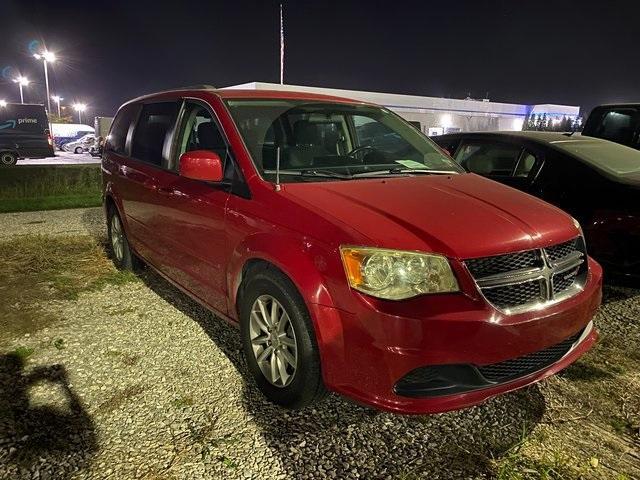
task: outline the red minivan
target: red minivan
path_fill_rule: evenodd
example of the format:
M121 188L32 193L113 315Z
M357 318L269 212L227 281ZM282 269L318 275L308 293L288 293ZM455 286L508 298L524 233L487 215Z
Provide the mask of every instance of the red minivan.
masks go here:
M131 268L140 258L183 292L238 327L248 367L263 394L274 403L295 409L309 404L330 390L376 408L401 413L434 413L470 406L545 378L570 364L591 347L598 336L591 320L601 301L601 267L588 256L579 224L566 213L529 195L462 170L452 159L412 126L386 108L346 99L306 93L189 88L140 97L120 107L107 140L102 163L105 211L114 259L120 268Z

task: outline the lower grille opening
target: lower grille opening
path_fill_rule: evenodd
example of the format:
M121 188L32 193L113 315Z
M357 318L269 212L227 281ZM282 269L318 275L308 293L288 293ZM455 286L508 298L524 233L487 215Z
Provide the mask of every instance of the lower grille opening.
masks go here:
M523 356L484 366L478 366L470 364L442 365L433 365L416 368L400 379L395 385L394 390L397 395L409 397L434 397L466 392L516 380L542 370L554 364L567 354L583 333L584 329L574 335L557 344L542 350Z
M570 350L572 346L579 338L582 333L582 331L564 341L540 351L513 359L489 365L478 367L478 370L484 378L493 383L503 383L535 372L543 369L551 365L560 359Z

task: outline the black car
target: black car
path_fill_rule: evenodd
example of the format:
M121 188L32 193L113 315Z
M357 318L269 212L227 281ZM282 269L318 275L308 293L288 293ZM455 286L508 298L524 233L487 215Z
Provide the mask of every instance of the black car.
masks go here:
M0 107L0 166L13 166L19 158L42 158L54 155L53 146L48 119L43 105L27 104L8 104Z
M594 108L584 125L582 135L601 138L625 145L636 149L640 149L640 104L618 104L614 105L604 105Z
M610 141L577 135L548 132L483 132L479 133L457 133L432 138L467 170L511 186L547 201L567 211L581 223L592 255L606 267L609 274L622 274L640 278L640 176L640 151Z

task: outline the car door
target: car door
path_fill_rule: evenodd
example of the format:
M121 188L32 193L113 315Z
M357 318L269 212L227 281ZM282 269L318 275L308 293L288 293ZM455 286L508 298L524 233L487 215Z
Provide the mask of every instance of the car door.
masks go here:
M119 183L124 212L135 249L148 261L155 265L161 262L166 253L166 249L159 237L160 233L154 227L155 219L161 199L157 191L159 178L165 165L170 151L179 105L178 101L143 103L134 126L130 143L130 155L124 158L119 169Z
M225 173L232 171L233 160L226 139L213 111L208 105L196 100L186 100L182 108L169 164L157 176L156 202L150 224L165 252L156 266L182 287L222 313L227 312L225 267L227 260L227 237L225 229L226 204L230 194L228 183L214 184L179 176L179 157L186 152L197 150L208 150L217 153L224 162Z
M475 173L524 191L530 192L533 176L536 170L541 165L542 159L540 154L515 142L508 142L499 140L481 139L464 140L454 154L455 160L468 171Z

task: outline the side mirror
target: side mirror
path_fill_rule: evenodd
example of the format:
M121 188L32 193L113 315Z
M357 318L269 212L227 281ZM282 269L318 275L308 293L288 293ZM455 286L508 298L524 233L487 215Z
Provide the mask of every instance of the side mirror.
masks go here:
M222 161L219 155L213 152L206 150L196 150L183 153L180 157L179 162L179 172L181 176L192 179L211 182L219 182L223 180L223 174Z

